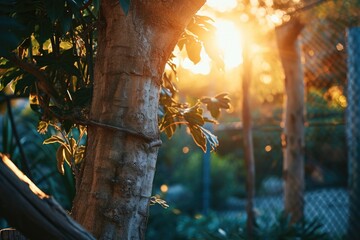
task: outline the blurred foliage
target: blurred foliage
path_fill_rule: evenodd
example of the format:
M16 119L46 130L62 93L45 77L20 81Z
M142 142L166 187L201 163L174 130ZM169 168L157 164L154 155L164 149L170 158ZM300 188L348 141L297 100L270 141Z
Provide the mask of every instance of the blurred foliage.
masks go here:
M237 240L248 239L245 227L245 216L239 215L220 215L213 212L206 216L199 214L192 216L180 213L175 209L171 209L160 215L159 212L153 213L147 233L147 239L154 240L159 238L159 236L164 237L169 240L217 240L226 239ZM320 221L315 219L311 220L302 220L294 224L290 222L290 218L281 212L271 224L261 225L257 223L253 238L257 240L292 240L296 239L303 240L324 240L331 239L326 232L322 229L322 225Z
M160 149L153 189L155 194L160 194L161 198L167 201L170 207L174 207L184 212L193 213L201 211L202 183L202 169L203 153L197 149L191 141L187 138L185 128L168 141L164 140L164 146ZM211 156L211 166L210 205L212 209L224 209L228 198L235 195L239 195L239 192L243 192L244 187L243 183L236 178L238 172L242 163L237 159L230 157L221 157L214 153ZM167 184L169 190L166 194L159 191L161 185ZM178 188L180 193L170 194L172 187ZM238 185L233 183L239 183Z
M308 96L306 105L307 113L305 132L306 141L305 156L305 172L307 189L312 189L316 187L335 186L346 186L347 182L347 166L346 162L347 156L346 147L345 124L344 119L345 109L340 101L335 98L331 99L327 97L328 90L323 89L311 88L308 92ZM259 195L262 193L261 187L264 180L271 176L278 176L280 179L282 175L282 162L283 156L280 136L282 131L281 124L281 116L282 112L281 103L273 109L269 119L260 112L254 111L253 141L255 152L254 152L256 164L256 187ZM235 146L242 146L243 138L241 134L241 126L238 126L229 124L215 132L222 141L217 152L220 157L225 156L232 156L233 158L242 159L244 150L240 147L234 149ZM238 174L237 181L244 182L245 169L239 168L237 172ZM225 118L224 122L228 122Z

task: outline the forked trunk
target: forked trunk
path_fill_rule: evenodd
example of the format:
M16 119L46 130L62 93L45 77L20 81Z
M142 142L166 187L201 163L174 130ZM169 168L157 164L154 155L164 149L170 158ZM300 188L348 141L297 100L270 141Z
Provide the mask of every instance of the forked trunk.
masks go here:
M98 239L143 239L148 215L148 210L158 150L160 145L157 115L161 78L165 64L181 33L195 12L204 4L204 0L150 1L132 0L129 13L126 17L117 0L102 0L101 5L98 30L99 37L95 68L94 93L90 113L90 121L94 123L88 127L88 143L86 157L79 182L72 213L75 219L92 233Z

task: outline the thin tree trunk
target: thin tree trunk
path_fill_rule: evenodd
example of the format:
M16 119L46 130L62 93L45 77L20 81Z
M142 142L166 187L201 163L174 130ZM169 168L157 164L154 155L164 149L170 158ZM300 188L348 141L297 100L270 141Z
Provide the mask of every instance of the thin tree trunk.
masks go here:
M277 41L280 55L285 74L285 98L286 96L284 119L284 128L282 138L283 154L284 158L283 171L283 177L285 182L284 187L284 198L285 212L291 214L291 218L293 222L297 221L303 217L304 201L304 149L305 145L304 126L304 75L301 60L301 52L298 37L303 27L297 18L293 18L290 22L276 28Z
M148 210L158 150L160 145L157 115L161 78L165 64L179 37L184 28L198 9L204 4L204 0L150 1L135 0L131 2L130 11L126 17L122 11L117 0L105 0L101 2L98 48L95 66L95 77L93 98L90 116L92 122L102 124L89 126L86 159L82 171L72 213L75 219L90 231L99 239L144 239L145 230L148 216ZM118 131L110 130L105 125L125 129Z
M243 92L242 107L243 134L244 152L244 157L246 169L246 185L247 203L246 207L247 217L247 231L249 239L253 239L253 233L255 220L254 211L255 184L255 164L253 146L252 125L250 105L250 88L252 77L252 63L250 57L250 45L248 44L244 44L243 51L243 71L242 88Z

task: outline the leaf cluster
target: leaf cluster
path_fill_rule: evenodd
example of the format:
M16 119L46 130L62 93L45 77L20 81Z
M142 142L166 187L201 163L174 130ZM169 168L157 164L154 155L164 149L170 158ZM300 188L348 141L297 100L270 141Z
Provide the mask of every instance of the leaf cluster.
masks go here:
M8 1L0 0L0 29L7 33L0 36L0 43L4 42L5 47L0 52L0 91L3 91L5 87L10 86L16 95L29 97L31 108L38 113L41 121L57 126L66 135L79 124L86 124L93 88L93 77L94 57L97 45L96 32L98 1L64 0L28 0ZM215 149L218 144L217 138L204 127L205 123L215 123L215 120L203 117L203 110L200 106L201 101L205 103L213 116L217 119L221 108L229 108L225 95L221 97L215 97L217 103L204 99L193 106L178 103L175 96L178 91L174 83L177 78L176 64L172 63L172 55L168 62L171 73L164 72L160 104L160 117L159 126L170 138L175 131L177 125L185 123L189 128L194 141L205 151L209 142L211 149ZM178 47L186 49L190 59L195 63L201 60L200 54L202 47L221 67L223 64L221 58L211 40L216 28L211 24L212 19L202 16L194 16L179 40ZM71 139L67 141L67 148L58 138L58 142L62 145L57 152L59 167L69 159L69 155L75 157ZM125 12L129 12L130 0L120 0L120 5ZM62 173L62 167L58 168Z
M78 134L77 141L74 137L74 135L72 132L66 133L58 126L54 123L50 122L39 121L38 131L41 133L45 133L50 125L54 127L57 131L61 133L61 136L57 135L53 135L50 137L44 140L43 144L52 144L56 143L60 144L57 150L56 155L58 171L64 176L64 163L66 162L72 169L74 173L77 173L76 165L80 164L83 160L85 156L85 152L86 146L81 144L81 141L86 134L87 131L85 126L79 125L76 129L75 127L71 130L78 130Z
M211 23L215 21L214 20L206 16L195 15L192 20L188 25L183 33L180 38L177 45L181 51L184 47L186 49L187 55L192 62L196 65L201 59L201 51L203 48L209 56L217 65L219 69L224 69L224 63L221 55L219 50L215 44L214 38L216 31L216 27Z
M186 232L187 236L186 239L203 239L216 240L227 239L240 240L249 238L248 234L245 229L244 223L242 223L237 219L220 219L214 215L207 216L209 217L201 216L196 219L194 219L187 217L179 225L182 229L182 233ZM310 221L304 219L296 223L291 223L289 215L281 213L270 227L257 226L252 237L253 239L270 240L285 240L290 239L315 240L325 240L330 238L322 229L322 225L320 221L315 219Z
M176 99L176 94L175 87L166 83L168 81L163 81L163 84L160 96L160 106L159 113L160 117L159 124L159 128L161 132L165 132L168 138L171 138L179 125L186 125L195 143L205 152L207 151L207 147L209 146L211 150L216 150L219 143L216 136L213 135L205 126L206 123L216 124L217 122L215 119L219 117L221 109L230 109L230 99L227 93L223 93L213 97L205 97L201 99L195 104L191 106L189 103L179 103ZM206 105L211 114L212 118L205 117L203 108L201 107L202 103Z
M94 26L96 19L94 14L96 10L93 6L91 9L80 0L56 0L48 1L38 0L34 1L28 0L20 0L5 4L0 2L3 7L2 17L6 23L21 26L22 31L17 35L18 39L2 49L0 63L0 70L2 74L0 78L0 90L9 85L13 88L15 94L30 97L31 107L45 119L50 119L55 116L62 122L62 116L71 116L72 113L77 112L90 102L93 73L94 31ZM6 40L16 30L15 25L5 34L0 36L0 42Z
M227 93L223 93L213 97L205 97L200 99L193 105L186 103L179 103L176 98L177 90L175 83L177 80L177 67L173 60L175 56L172 54L167 63L169 67L170 71L165 71L163 75L162 90L161 88L159 117L160 115L159 127L161 132L165 132L168 138L172 137L179 125L186 125L195 143L206 153L208 146L212 150L216 149L219 143L217 139L209 130L204 127L206 123L216 124L216 119L219 117L221 109L230 109L230 99ZM177 45L181 51L185 47L188 57L196 65L201 59L201 50L204 48L207 53L217 64L223 70L223 62L220 54L215 46L212 40L217 29L210 23L214 21L210 17L195 15L192 20L188 25L178 41ZM201 108L201 104L206 105L211 114L212 118L205 117L203 108Z

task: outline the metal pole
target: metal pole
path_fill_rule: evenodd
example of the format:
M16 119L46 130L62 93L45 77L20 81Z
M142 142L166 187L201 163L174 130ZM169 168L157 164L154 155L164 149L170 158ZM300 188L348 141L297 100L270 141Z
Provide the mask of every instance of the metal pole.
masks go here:
M348 69L348 76L347 97L348 105L346 115L346 130L348 150L349 192L349 211L348 234L349 239L353 239L357 238L360 227L360 172L360 97L360 27L347 29L348 45L347 49L348 57L347 61Z
M202 179L203 177L202 186L203 190L202 199L202 213L207 216L210 208L210 195L211 175L211 152L210 154L211 147L209 143L207 143L207 150L204 154L203 156L202 167ZM212 127L208 125L206 128L207 129L211 131Z

